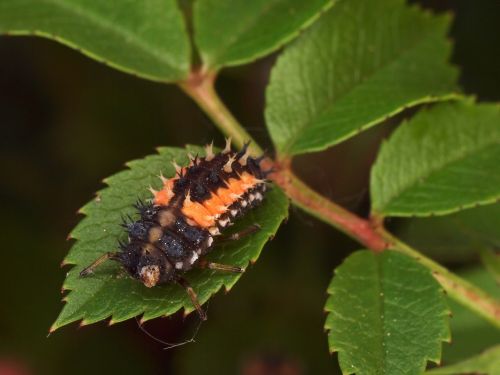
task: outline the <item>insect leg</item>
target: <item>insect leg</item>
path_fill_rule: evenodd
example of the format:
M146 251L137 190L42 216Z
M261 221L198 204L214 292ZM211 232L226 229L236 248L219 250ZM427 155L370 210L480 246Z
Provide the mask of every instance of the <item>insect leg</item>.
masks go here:
M187 280L179 276L175 281L183 287L184 287L192 302L199 315L200 319L204 321L208 319L204 311L201 307L197 297L196 293Z
M96 260L95 261L80 272L80 277L84 277L89 275L89 274L93 273L94 269L105 261L109 259L117 259L118 253L116 252L107 252Z
M207 261L203 259L198 262L197 266L202 269L210 269L220 271L235 273L243 273L244 269L240 267L222 264Z
M221 243L236 240L238 240L242 238L252 234L260 230L261 229L260 225L256 224L253 224L248 227L238 232L232 234L226 237L224 237L218 240L217 243Z

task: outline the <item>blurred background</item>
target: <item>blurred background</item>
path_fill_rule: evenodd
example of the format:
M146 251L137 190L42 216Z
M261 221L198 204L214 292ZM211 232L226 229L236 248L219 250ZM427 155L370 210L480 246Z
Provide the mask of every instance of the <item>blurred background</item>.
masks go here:
M0 374L118 373L123 374L308 374L339 373L336 358L328 353L327 340L323 330L326 289L334 269L359 244L292 207L289 220L266 247L261 257L227 296L220 292L209 302L209 320L202 325L194 343L168 351L139 330L134 320L110 327L104 322L83 328L74 323L47 337L48 329L62 307L60 288L67 270L59 265L72 244L65 237L81 218L75 212L102 187L101 179L122 169L126 161L153 153L156 146L182 146L187 143L203 144L212 140L221 146L223 139L207 118L179 89L142 80L108 68L52 41L33 38L0 37L0 239ZM428 1L421 2L437 11L452 11L455 17L450 37L456 43L452 62L461 68L461 87L481 100L500 101L500 3L495 0ZM368 208L368 175L380 143L401 120L402 116L327 151L297 158L295 168L315 189L351 210L365 216ZM393 220L388 224L406 239L427 250L433 256L490 290L497 289L493 280L476 268L475 242L462 232L456 241L458 223L477 223L473 216L485 214L474 209L445 219ZM220 94L237 117L263 146L272 149L264 124L263 112L265 87L276 56L272 55L247 66L223 70L217 83ZM444 363L450 363L477 352L500 339L485 323L453 304L453 322L465 322L454 333L453 345L444 344ZM175 316L146 323L147 330L166 341L178 341L192 336L198 318ZM482 237L499 245L499 239L490 237L499 229L480 227Z

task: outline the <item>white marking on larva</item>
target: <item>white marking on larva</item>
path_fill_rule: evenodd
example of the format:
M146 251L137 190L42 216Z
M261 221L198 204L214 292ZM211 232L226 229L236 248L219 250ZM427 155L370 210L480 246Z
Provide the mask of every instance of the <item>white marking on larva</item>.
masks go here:
M250 202L253 202L255 199L255 195L251 194L250 193L249 198Z
M236 155L234 155L230 157L224 166L223 169L226 173L231 173L232 171L232 164L235 160Z
M164 185L168 180L168 179L164 177L161 171L160 170L160 175L158 176L161 180Z
M189 264L194 264L194 263L198 258L198 254L195 252L193 252L191 257L189 261L191 263Z
M230 219L224 219L226 220L221 220L217 223L222 227L224 227L228 224L229 220Z
M213 142L211 143L206 145L205 148L206 157L205 158L206 161L211 161L214 157L215 156L213 152Z
M172 210L170 209L166 209L168 210L163 210L159 212L158 217L159 224L163 227L169 226L170 225L175 222L176 218Z
M229 153L231 150L231 137L227 137L229 138L226 138L226 144L224 150L221 152L224 154Z
M258 191L255 195L256 199L260 201L261 199L262 201L263 197L261 193L259 192Z
M233 193L232 192L229 196L230 198L234 200L238 200L241 196L241 195Z
M160 270L158 265L150 265L146 266L143 266L140 271L140 277L142 281L146 287L150 288L154 286L158 283L160 275Z
M172 165L173 165L175 169L177 174L179 174L181 172L182 168L177 164L175 160L173 162L172 160Z
M212 244L214 240L213 241L213 237L209 236L211 237L208 237L207 241L207 245L209 248Z
M247 160L249 156L249 150L247 149L244 155L238 160L239 162L242 166L246 166L247 164Z
M157 196L155 195L159 192L158 191L154 189L153 189L150 185L149 190L153 195L153 196Z
M201 252L201 249L197 249L196 251L198 255L199 254L200 256Z
M216 227L213 227L209 228L209 233L213 236L219 235L220 233L219 229Z
M240 203L243 208L247 206L248 202L245 200L241 201Z
M178 269L182 269L183 266L183 262L176 262L175 264L175 268Z
M154 242L158 241L161 237L163 233L163 232L161 228L162 227L156 226L149 229L148 236L149 242Z
M237 215L238 211L237 209L234 209L230 211L230 212L233 217Z

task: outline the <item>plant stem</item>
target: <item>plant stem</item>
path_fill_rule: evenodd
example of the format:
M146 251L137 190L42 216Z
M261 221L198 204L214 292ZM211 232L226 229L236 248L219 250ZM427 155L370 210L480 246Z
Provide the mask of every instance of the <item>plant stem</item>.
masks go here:
M484 318L500 329L500 303L483 291L456 275L403 242L384 229L382 218L373 217L369 220L360 217L346 210L313 190L292 173L290 160L285 158L272 162L268 160L272 165L274 172L270 177L284 191L294 204L310 214L345 233L371 250L378 252L388 249L404 253L414 258L433 272L434 277L438 280L450 297ZM199 105L225 135L232 137L234 144L241 149L245 141L251 141L251 152L255 155L261 155L263 151L232 115L218 96L214 88L215 74L199 72L193 72L188 80L180 84L181 88Z
M179 84L182 90L190 96L203 110L207 114L226 137L231 137L234 145L240 149L243 147L244 143L250 141L249 149L251 154L260 156L263 152L261 148L238 122L226 107L217 94L214 86L216 75L215 73L199 71L191 72L191 74L187 80Z
M308 186L293 173L288 164L280 167L281 163L275 165L276 172L270 176L274 183L281 187L294 204L315 217L333 226L361 243L368 248L378 252L382 251L388 247L388 243L375 230L370 222L361 218L338 205L325 198L313 190Z
M496 327L500 328L500 306L499 302L482 290L456 275L436 262L420 253L385 230L382 224L382 220L376 217L371 220L365 220L337 205L314 191L294 175L289 166L289 162L285 161L284 166L274 174L273 181L282 188L294 204L314 216L340 230L372 250L378 252L388 249L401 252L407 254L432 271L434 276L451 298L486 319Z

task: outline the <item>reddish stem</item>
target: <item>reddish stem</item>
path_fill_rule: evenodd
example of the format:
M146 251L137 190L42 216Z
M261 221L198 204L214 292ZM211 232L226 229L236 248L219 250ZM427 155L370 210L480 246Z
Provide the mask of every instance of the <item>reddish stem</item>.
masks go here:
M369 249L379 252L389 247L389 243L377 232L378 221L374 221L366 220L352 213L327 199L309 187L291 171L289 159L272 164L275 171L270 177L274 183L281 187L289 198L298 206L310 214L327 223L334 226L351 237L357 240Z

